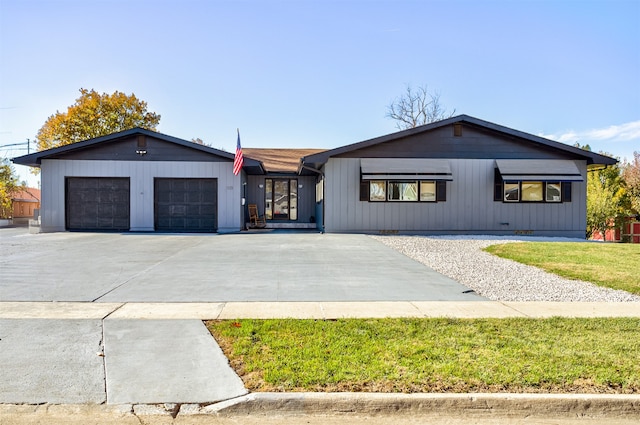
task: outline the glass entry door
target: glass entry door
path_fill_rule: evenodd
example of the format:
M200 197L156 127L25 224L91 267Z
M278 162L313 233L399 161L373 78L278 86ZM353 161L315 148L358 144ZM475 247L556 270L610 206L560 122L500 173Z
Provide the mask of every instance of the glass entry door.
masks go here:
M297 220L297 179L265 179L265 215L267 220Z

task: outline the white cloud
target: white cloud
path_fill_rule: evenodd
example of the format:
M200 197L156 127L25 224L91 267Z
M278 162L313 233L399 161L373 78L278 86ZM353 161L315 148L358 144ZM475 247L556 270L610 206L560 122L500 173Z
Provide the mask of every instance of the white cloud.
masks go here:
M628 141L640 139L640 120L618 125L612 125L606 128L577 131L570 130L559 134L539 134L539 136L565 143L573 143L577 141L582 144L590 142L601 141Z

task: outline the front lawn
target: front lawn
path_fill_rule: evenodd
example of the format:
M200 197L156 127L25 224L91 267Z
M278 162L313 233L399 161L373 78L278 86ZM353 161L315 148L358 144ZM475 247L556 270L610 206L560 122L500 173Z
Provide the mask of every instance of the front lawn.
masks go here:
M444 319L420 319L266 320L209 321L207 326L248 388L253 391L364 391L387 392L543 392L640 393L640 318L580 319L561 318L541 319Z
M560 242L524 242L502 244L489 246L485 250L493 254L522 263L535 266L567 278L591 282L597 285L621 290L640 295L640 245L615 243L614 244L586 242L582 243Z

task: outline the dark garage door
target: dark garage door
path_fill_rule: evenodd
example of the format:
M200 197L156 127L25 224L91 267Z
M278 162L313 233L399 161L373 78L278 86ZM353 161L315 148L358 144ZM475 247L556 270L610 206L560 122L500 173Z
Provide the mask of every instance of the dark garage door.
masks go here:
M68 230L103 230L126 231L130 230L130 183L129 178L79 177L66 177L66 226Z
M167 178L156 178L154 183L155 189L154 197L155 201L155 229L159 231L184 232L215 232L217 228L217 179Z

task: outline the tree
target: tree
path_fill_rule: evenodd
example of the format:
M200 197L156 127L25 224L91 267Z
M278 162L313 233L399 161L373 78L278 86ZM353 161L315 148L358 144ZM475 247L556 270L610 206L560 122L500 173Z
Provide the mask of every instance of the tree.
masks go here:
M9 218L12 214L12 198L15 193L23 187L18 182L18 178L13 168L7 159L3 159L0 163L0 218Z
M608 229L615 227L619 218L627 213L627 209L625 206L626 192L624 186L619 167L616 165L589 172L587 178L587 233L591 236L599 232L604 233Z
M209 147L213 146L212 145L204 142L202 139L198 138L192 138L192 142L197 144Z
M633 160L629 163L625 162L623 165L622 177L626 188L629 199L630 208L634 214L640 214L640 152L635 151Z
M589 144L587 144L583 146L581 146L579 142L575 142L573 146L587 151L592 151L592 150Z
M43 150L94 138L137 127L155 131L161 117L157 114L147 111L147 103L138 99L134 94L129 95L116 91L111 95L106 93L100 94L94 90L89 91L81 88L79 97L74 104L68 107L67 112L57 112L48 118L37 134L37 150Z
M396 120L396 127L400 130L412 128L444 119L452 117L455 113L455 108L449 115L446 110L440 103L440 92L429 92L426 86L421 86L414 92L409 84L407 85L405 93L388 105L386 117Z

